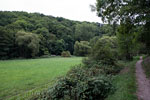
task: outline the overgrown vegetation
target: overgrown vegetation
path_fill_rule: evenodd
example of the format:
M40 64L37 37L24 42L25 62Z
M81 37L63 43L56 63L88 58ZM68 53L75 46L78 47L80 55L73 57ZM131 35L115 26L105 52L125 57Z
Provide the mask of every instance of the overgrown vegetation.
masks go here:
M61 54L62 57L71 57L71 55L69 51L63 51Z
M136 61L139 59L136 59L132 61L119 61L124 67L124 68L118 75L114 76L114 80L112 81L115 86L116 86L116 90L114 94L109 96L106 100L137 100L136 93L136 87L137 89L136 83L135 68Z
M79 56L86 56L90 53L91 47L88 41L79 41L81 42L77 41L76 40L74 47L74 55Z
M111 83L111 77L105 76L101 74L100 73L100 69L96 68L98 69L92 68L93 69L88 69L80 67L76 67L74 68L68 72L68 73L65 77L58 80L55 85L46 91L36 97L35 96L30 100L42 99L46 99L53 100L57 99L58 100L85 100L89 99L94 100L104 100L104 98L105 98L114 91L114 88Z
M147 78L150 78L150 57L146 57L143 61L142 65L146 74Z

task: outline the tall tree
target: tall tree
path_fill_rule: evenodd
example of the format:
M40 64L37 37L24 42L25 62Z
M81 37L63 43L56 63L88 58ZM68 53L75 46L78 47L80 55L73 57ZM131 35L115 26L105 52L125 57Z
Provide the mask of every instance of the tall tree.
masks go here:
M13 34L10 33L12 32L10 32L4 28L2 27L0 27L0 59L6 59L11 58L12 54L11 56L11 53L13 49L14 43L14 39Z
M128 60L132 60L133 53L134 49L134 40L133 42L134 38L133 30L132 27L134 26L129 23L125 23L127 24L121 24L118 29L117 35L119 48L120 53L122 56L122 58L126 58Z
M118 21L120 20L121 22L125 20L127 19L125 18L128 18L133 19L131 20L135 22L133 23L137 23L144 24L146 22L150 21L150 12L149 14L150 8L150 1L148 0L97 0L96 4L96 8L98 16L99 16L100 18L101 16L103 21L109 21L107 22L114 21L112 22Z
M75 39L79 41L88 41L95 36L96 32L98 32L98 27L95 26L95 25L84 23L80 24L77 24L75 30Z
M148 50L150 53L150 45L149 47L150 39L150 33L149 29L150 21L150 0L97 0L95 9L96 8L98 16L101 17L104 22L115 23L126 23L130 18L131 23L136 26L139 25L139 26L143 26L143 31L141 37L142 35L143 40L142 42L146 44Z
M91 47L88 41L79 41L81 42L77 41L76 40L74 47L74 55L79 56L86 56L90 53Z
M102 36L104 37L100 38L99 39L94 46L91 51L90 58L91 58L96 61L99 61L105 64L114 64L115 59L116 61L117 55L117 41L116 37Z
M39 43L40 39L39 39L38 35L37 35L33 33L29 33L22 31L20 31L16 33L16 42L19 47L19 50L18 50L21 57L30 58L31 57L35 57L39 51Z

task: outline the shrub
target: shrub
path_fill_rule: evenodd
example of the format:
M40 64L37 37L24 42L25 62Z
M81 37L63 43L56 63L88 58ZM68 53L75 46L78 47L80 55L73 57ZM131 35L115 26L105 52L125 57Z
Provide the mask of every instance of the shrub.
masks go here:
M145 71L147 78L150 78L150 57L147 57L147 59L146 57L142 63L143 68Z
M114 88L111 82L112 79L110 77L100 74L100 70L95 69L97 68L92 68L88 69L80 67L76 67L69 71L65 77L58 80L56 84L45 92L38 96L38 98L36 96L36 99L41 99L56 100L103 100L111 93L113 93L114 89Z
M71 57L71 55L69 51L63 51L61 54L62 57Z
M101 76L97 77L90 78L86 81L84 82L80 82L77 86L77 92L80 99L85 100L104 100L109 94L113 92L114 89L112 85L110 80L108 80L110 79L104 76Z
M104 98L106 98L113 90L114 89L110 81L107 77L103 76L98 76L100 77L93 77L84 79L84 81L78 80L71 79L67 78L64 79L59 81L53 90L51 94L53 99L68 99L68 98L72 100L77 100L75 99L80 100L104 100Z
M77 41L76 41L74 45L74 55L79 56L86 56L90 53L91 47L88 41L79 41L81 42Z
M91 56L90 54L90 59L97 61L99 61L104 64L111 65L113 65L115 63L117 56L116 58L117 52L117 48L116 50L117 44L116 37L112 37L104 36L98 40L92 49Z
M95 68L99 69L101 73L106 74L111 74L115 75L115 74L119 73L122 68L122 67L123 66L118 63L116 61L113 65L105 64L101 61L97 61L89 58L84 58L82 62L84 63L84 67L89 69L93 69L91 68L95 69Z

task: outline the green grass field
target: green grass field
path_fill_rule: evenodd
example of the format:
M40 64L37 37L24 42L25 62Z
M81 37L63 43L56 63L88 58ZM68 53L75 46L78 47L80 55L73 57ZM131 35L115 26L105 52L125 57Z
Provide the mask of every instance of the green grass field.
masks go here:
M48 58L38 59L20 60L14 60L0 61L0 100L3 99L8 99L19 94L21 94L26 93L26 92L42 86L46 84L51 83L57 77L64 75L72 66L80 64L82 59L81 57L77 57L67 58L55 57L57 58Z

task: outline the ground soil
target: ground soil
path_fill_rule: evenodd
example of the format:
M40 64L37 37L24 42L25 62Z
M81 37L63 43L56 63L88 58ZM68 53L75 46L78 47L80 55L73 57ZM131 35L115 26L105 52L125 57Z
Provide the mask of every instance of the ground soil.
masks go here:
M136 71L137 85L138 87L137 92L138 100L150 100L150 80L146 78L145 72L144 71L142 67L142 64L141 64L143 60L142 61L142 56L140 59L136 64Z

